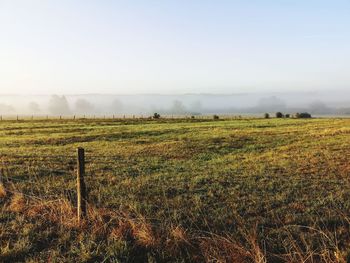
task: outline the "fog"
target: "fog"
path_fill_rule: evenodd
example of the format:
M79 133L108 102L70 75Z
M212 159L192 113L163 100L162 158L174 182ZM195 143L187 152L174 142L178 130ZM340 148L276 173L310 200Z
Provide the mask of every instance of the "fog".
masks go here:
M350 91L319 91L317 92L280 92L221 94L184 94L172 95L150 94L126 95L98 94L74 95L0 95L0 115L29 115L42 116L46 115L55 116L61 115L65 116L78 115L94 116L109 115L150 115L157 112L163 115L181 115L220 114L260 114L266 112L274 112L281 111L287 113L291 113L305 111L318 115L350 115Z

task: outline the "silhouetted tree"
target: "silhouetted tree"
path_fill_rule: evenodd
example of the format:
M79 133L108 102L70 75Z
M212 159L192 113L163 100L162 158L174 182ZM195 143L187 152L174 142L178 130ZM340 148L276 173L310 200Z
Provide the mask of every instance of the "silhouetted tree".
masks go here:
M178 114L182 114L186 112L186 111L185 107L181 101L177 100L173 101L173 104L171 108L171 113Z
M113 100L113 101L111 105L111 109L113 113L114 112L119 113L123 111L124 107L123 103L118 99L117 99Z
M283 113L279 112L276 113L276 118L283 118Z
M203 109L202 104L198 99L197 101L195 101L191 104L190 108L191 112L198 114L200 114L201 113Z
M159 119L161 117L159 113L154 113L153 118L155 119Z
M28 104L28 108L31 114L32 113L39 113L41 111L40 108L39 104L35 102L31 102Z
M88 101L84 99L78 99L75 103L75 109L78 113L83 114L90 114L94 112L94 105Z
M68 115L71 113L68 102L65 96L52 95L49 102L49 110L51 114L58 115Z
M311 118L312 117L311 114L307 113L308 112L304 112L302 113L297 113L292 116L295 118Z
M4 104L0 104L0 113L3 114L13 114L15 111L14 107L10 105Z

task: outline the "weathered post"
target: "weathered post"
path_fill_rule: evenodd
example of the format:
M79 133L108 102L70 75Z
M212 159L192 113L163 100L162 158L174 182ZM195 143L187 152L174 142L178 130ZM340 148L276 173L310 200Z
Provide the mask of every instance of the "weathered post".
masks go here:
M78 148L77 150L78 156L77 163L78 167L77 172L77 212L78 222L80 223L81 219L86 217L87 213L87 196L86 187L84 179L85 171L85 152L83 148Z

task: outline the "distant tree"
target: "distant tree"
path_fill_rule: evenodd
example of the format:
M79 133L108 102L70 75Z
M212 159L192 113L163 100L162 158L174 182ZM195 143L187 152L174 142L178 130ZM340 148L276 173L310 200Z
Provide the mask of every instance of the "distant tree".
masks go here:
M201 101L197 100L198 101L194 101L190 106L190 109L193 114L195 114L193 113L199 114L201 113L203 109Z
M13 114L15 112L15 108L13 106L5 104L0 104L0 114Z
M297 118L312 118L311 114L307 113L308 112L304 112L302 113L298 113L294 114L294 116L292 117Z
M173 104L170 110L172 112L170 113L179 114L184 114L186 111L185 107L181 101L177 100L173 101Z
M33 114L38 113L41 111L40 108L39 104L35 102L31 102L28 104L28 108L30 112L31 113L35 113Z
M269 113L265 113L264 116L265 119L269 119L270 117Z
M160 119L160 117L161 117L159 113L154 113L153 116L154 119Z
M283 113L279 112L276 113L276 118L283 118Z
M290 114L286 114L285 117L286 118L290 118Z
M49 102L49 110L51 114L58 115L68 115L71 113L68 102L65 96L52 95Z
M311 114L306 112L302 112L304 113L300 113L299 117L302 118L312 118Z
M94 111L94 105L88 101L84 99L78 99L75 103L75 110L78 112L76 113L85 114L93 113Z
M114 99L111 105L111 109L113 113L114 112L119 113L123 111L124 107L123 103L118 99Z
M220 117L217 115L213 115L213 119L215 120L219 120Z

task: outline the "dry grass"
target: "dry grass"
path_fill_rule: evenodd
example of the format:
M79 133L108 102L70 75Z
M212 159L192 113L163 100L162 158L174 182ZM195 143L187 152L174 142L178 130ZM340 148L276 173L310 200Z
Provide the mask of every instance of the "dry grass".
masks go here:
M78 221L76 215L76 209L70 204L68 200L62 199L52 201L38 200L32 200L28 206L26 210L26 215L33 217L39 217L43 219L43 220L47 220L53 223L56 223L68 228L78 228Z
M268 255L262 246L262 240L258 238L257 226L251 230L245 229L241 218L236 219L240 232L240 236L220 235L210 232L199 232L190 233L180 225L171 225L165 230L166 225L159 225L155 228L142 216L135 213L109 210L90 206L88 212L88 218L79 225L76 216L76 211L67 200L44 201L36 199L25 199L22 194L16 193L11 197L8 209L13 212L21 213L29 218L66 228L71 230L75 229L82 233L88 232L93 236L97 236L101 239L107 239L134 242L140 248L166 252L170 255L178 255L186 252L192 262L198 262L239 263L243 262L262 263L269 262L267 258L273 258L279 262L300 262L311 263L320 262L343 263L347 262L345 254L341 252L336 243L329 235L321 230L308 227L295 226L319 235L319 241L321 245L314 249L310 241L301 235L295 236L292 228L285 228L287 234L284 243L285 254ZM164 239L164 231L168 231L168 237Z
M0 143L5 169L4 177L9 176L4 189L0 189L0 202L3 206L0 215L0 262L80 262L274 262L345 262L350 253L349 184L349 120L246 120L211 122L187 122L181 121L120 123L115 121L35 122L2 122L0 132L3 139ZM75 156L72 150L79 145L87 150L86 180L89 194L88 218L79 224L76 219L75 198ZM12 190L24 193L12 195ZM15 158L27 153L29 157ZM51 196L62 198L50 201Z
M257 240L250 240L255 243L248 244L251 246L246 247L241 243L231 238L214 235L215 236L201 238L200 247L201 251L205 258L206 262L219 262L223 263L228 262L246 262L263 263L267 262L265 257L256 241Z
M137 220L130 220L130 224L132 231L132 233L138 244L147 248L152 247L157 245L157 240L155 237L154 233L150 224L146 222L146 220L142 218L141 218Z
M24 194L18 193L14 193L12 197L10 203L8 207L8 210L12 212L20 212L24 211L27 207L26 201L23 195Z
M172 239L173 239L175 243L180 243L189 244L189 237L187 232L184 228L180 226L175 226L177 227L171 227L170 230L170 235Z
M122 216L119 215L115 217L117 220L117 226L113 227L111 230L110 236L116 239L133 240L140 246L147 248L154 247L158 245L159 239L156 237L151 225L141 216L135 217L131 217L129 214L123 213Z
M0 198L5 198L7 195L6 189L2 183L0 183Z

